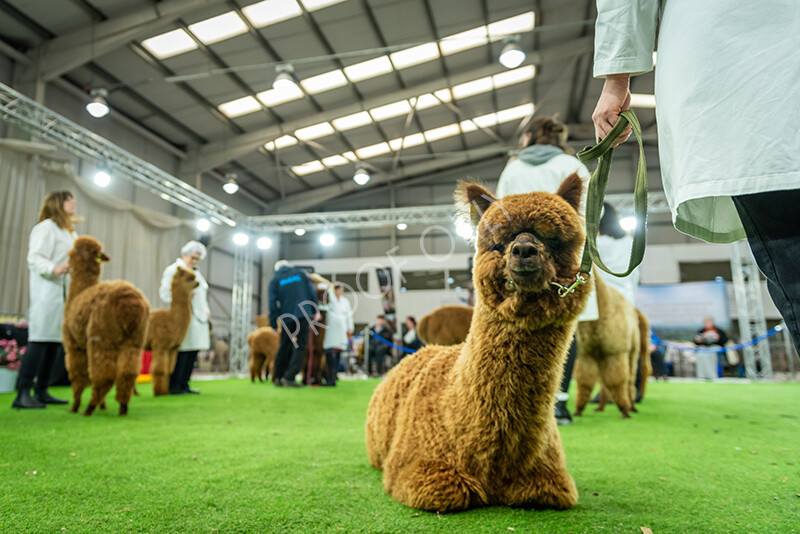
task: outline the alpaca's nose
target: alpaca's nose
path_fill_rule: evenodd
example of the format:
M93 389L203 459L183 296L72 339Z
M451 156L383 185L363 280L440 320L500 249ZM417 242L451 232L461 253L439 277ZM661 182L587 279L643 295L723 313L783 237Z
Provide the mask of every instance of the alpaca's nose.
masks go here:
M535 245L531 241L526 239L522 240L519 239L513 244L511 252L512 256L516 256L522 259L527 259L532 258L538 255L538 250Z

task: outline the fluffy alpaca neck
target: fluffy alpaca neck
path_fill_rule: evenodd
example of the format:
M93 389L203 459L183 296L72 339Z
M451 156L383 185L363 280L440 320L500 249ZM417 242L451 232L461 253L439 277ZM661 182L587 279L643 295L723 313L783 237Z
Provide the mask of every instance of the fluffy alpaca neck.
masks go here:
M95 274L86 272L75 271L71 278L67 300L67 303L86 289L99 283L100 273Z
M191 296L182 291L178 291L172 290L172 299L170 305L169 312L172 318L177 319L185 318L188 320L191 314Z

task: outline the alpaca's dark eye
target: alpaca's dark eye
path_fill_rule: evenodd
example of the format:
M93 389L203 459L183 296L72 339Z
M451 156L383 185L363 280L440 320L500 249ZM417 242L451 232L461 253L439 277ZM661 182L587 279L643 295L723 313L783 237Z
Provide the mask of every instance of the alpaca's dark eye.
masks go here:
M496 251L502 254L503 253L505 248L504 245L498 243L493 245L489 248L489 251Z
M556 249L556 250L561 248L563 244L562 241L557 238L549 238L548 237L547 242L548 247L552 249Z

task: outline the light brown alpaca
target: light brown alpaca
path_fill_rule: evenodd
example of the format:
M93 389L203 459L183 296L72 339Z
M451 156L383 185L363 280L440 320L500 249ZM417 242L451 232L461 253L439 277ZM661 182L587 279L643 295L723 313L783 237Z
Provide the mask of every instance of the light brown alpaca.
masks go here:
M635 406L636 390L635 385L637 370L640 359L642 363L642 394L644 394L649 368L649 325L644 315L631 304L617 291L604 282L595 270L595 284L597 295L599 319L595 321L580 322L577 331L578 352L573 374L577 387L575 416L581 416L596 382L600 381L602 385L600 400L597 411L603 411L608 397L617 404L624 418L630 418L629 412L638 412Z
M146 345L152 352L151 372L154 396L168 395L169 376L174 371L178 350L186 335L190 324L192 309L191 304L192 292L199 284L194 273L178 267L172 279L170 308L166 310L155 310L150 312L148 333Z
M132 285L124 281L99 282L101 263L110 259L103 253L101 244L93 238L85 236L76 240L73 248L69 253L69 263L72 277L64 313L64 322L62 327L66 366L73 389L73 404L70 411L77 412L80 406L83 389L91 382L92 394L89 404L83 415L91 415L95 408L104 404L105 396L116 382L116 399L120 405L119 415L127 414L128 406L141 365L141 354L146 339L149 310L148 302L142 293Z
M250 334L248 338L248 343L250 350L249 373L250 371L251 382L255 382L256 378L262 383L266 377L273 375L274 364L274 360L278 347L280 341L278 332L269 326L265 326L258 329Z
M473 308L469 306L447 305L438 308L422 317L417 326L416 332L419 339L426 345L452 345L464 342L468 334L473 312Z
M584 308L591 284L580 286L573 294L561 299L552 283L569 284L575 280L584 233L576 210L581 196L581 180L573 174L562 183L557 195L542 192L508 196L497 202L478 184L460 184L458 192L477 229L474 281L477 301L470 331L464 344L445 347L431 345L402 360L377 388L369 405L366 429L367 452L372 466L383 471L384 488L393 498L409 506L432 511L455 511L487 505L566 509L577 503L577 489L566 469L564 454L553 413L555 396L578 314Z

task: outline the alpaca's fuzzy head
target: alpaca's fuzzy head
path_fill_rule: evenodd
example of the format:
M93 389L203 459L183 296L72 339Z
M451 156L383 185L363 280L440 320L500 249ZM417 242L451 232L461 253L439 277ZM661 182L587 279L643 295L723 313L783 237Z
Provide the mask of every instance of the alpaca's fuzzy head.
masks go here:
M564 324L574 319L584 307L590 285L582 286L574 293L564 298L559 298L555 284L572 285L579 267L579 253L585 237L582 221L577 211L581 197L582 181L574 174L564 180L556 194L541 192L507 196L498 200L479 184L461 182L456 193L457 202L469 216L470 221L476 228L476 251L473 274L473 280L479 302L498 313L501 318L536 328L547 325Z
M81 236L74 243L73 249L68 254L70 267L73 272L73 276L77 276L84 273L88 275L99 276L101 268L101 264L111 260L103 251L103 248L100 242L93 238L88 236Z
M196 274L179 266L174 274L171 287L172 295L183 294L187 295L191 294L192 290L199 286L199 283L196 279Z

